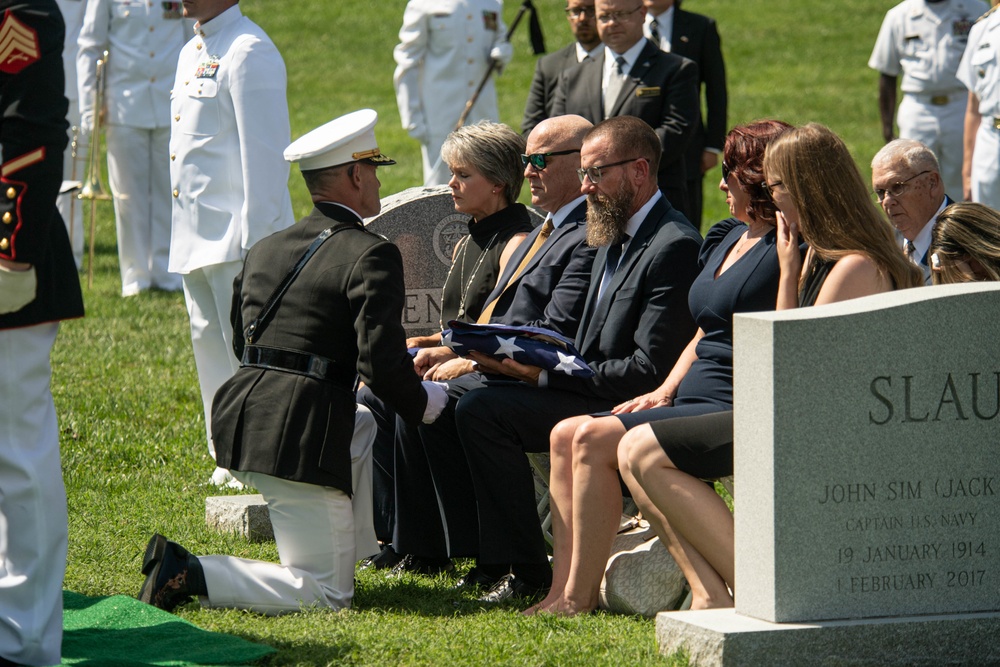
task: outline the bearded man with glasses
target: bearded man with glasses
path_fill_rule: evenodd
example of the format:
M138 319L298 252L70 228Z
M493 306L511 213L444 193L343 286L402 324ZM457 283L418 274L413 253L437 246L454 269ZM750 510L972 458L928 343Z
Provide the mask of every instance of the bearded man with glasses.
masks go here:
M656 176L658 185L672 205L690 220L695 216L687 195L686 150L694 135L700 116L698 67L693 61L678 55L664 52L642 35L646 9L640 0L596 0L595 7L598 33L606 48L594 60L573 66L563 74L556 89L552 115L567 113L578 114L595 123L615 116L636 116L653 128L662 149Z
M872 163L872 184L874 195L896 231L897 241L905 255L920 267L924 274L925 284L931 284L931 271L929 265L929 251L932 233L938 214L953 201L946 193L937 158L930 148L918 141L911 139L896 139L885 145L874 157Z
M472 476L479 518L479 571L508 572L482 600L493 602L511 598L530 599L547 593L552 574L537 513L531 471L525 452L548 452L551 427L567 417L608 410L637 393L651 390L663 380L694 333L695 326L687 305L688 290L697 273L701 236L658 190L656 175L661 149L658 137L645 122L631 116L606 119L586 134L580 156L583 192L588 199L587 228L588 244L600 246L593 264L589 288L575 345L595 374L589 378L572 377L508 360L501 364L488 357L472 353L482 372L504 375L518 382L493 384L465 393L455 408L455 421Z

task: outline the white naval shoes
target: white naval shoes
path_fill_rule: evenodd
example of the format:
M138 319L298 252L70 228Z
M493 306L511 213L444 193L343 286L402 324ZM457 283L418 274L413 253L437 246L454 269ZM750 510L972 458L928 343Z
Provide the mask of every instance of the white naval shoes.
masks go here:
M215 486L235 489L240 490L244 489L244 484L232 476L229 470L217 467L211 477L210 483Z

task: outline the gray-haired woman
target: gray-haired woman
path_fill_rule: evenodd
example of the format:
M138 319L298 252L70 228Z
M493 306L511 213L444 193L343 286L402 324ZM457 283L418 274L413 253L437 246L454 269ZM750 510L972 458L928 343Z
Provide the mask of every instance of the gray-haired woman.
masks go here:
M464 126L451 133L442 147L442 159L447 163L452 175L449 182L456 211L470 215L468 223L469 233L456 244L451 267L443 289L441 315L442 328L452 319L474 323L479 317L488 297L514 250L532 228L528 211L522 204L516 203L524 178L521 156L525 148L525 139L504 124L484 121L474 125ZM425 347L437 345L441 339L439 333L431 336L415 337L407 340L408 347Z

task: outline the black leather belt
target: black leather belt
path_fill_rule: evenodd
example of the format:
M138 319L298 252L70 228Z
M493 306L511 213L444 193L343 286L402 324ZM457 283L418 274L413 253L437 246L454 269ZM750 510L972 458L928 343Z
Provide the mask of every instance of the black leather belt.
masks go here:
M349 389L353 389L358 376L353 368L345 369L338 363L324 357L293 350L256 345L247 345L244 350L242 365L273 370L279 370L307 376L322 381L328 381Z

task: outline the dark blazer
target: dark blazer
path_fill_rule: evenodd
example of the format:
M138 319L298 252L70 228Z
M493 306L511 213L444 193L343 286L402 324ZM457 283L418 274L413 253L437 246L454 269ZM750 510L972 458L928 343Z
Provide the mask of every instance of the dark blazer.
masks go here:
M646 44L628 74L628 79L608 116L631 115L644 120L655 130L663 149L658 175L659 186L674 206L685 213L687 175L684 156L695 131L700 113L697 64L683 57L662 51L647 39ZM572 66L559 78L552 115L577 114L597 124L605 118L602 99L602 80L604 52L595 59Z
M722 150L727 130L727 112L728 100L725 67L721 49L721 42L714 18L675 8L671 44L671 52L694 61L698 66L700 84L705 86L706 115L703 122L700 112L694 136L687 151L687 164L688 178L701 180L700 163L703 150L707 147Z
M517 247L493 291L486 300L487 304L499 298L491 318L492 322L511 325L543 327L553 329L570 338L575 337L586 300L596 249L586 245L586 217L587 205L583 202L572 211L560 227L554 230L520 275L507 290L503 289L541 231L540 225Z
M521 128L524 135L529 134L532 129L542 121L553 116L554 97L559 78L564 70L578 63L576 41L569 45L551 54L546 55L538 59L526 104Z
M699 271L698 259L702 237L669 202L661 198L653 207L630 242L604 297L598 302L597 295L605 267L608 247L601 247L594 261L590 289L576 342L577 348L597 374L591 378L579 378L553 373L548 376L549 387L595 396L617 403L653 389L667 376L678 357L695 333L696 327L687 302L689 288Z
M356 405L353 384L355 373L407 422L420 422L427 399L405 347L405 334L401 323L404 295L402 259L397 247L363 228L359 219L346 209L333 204L318 204L311 214L292 227L274 234L252 247L234 284L233 317L234 336L242 338L244 323L253 320L274 289L322 230L346 228L322 245L281 298L275 315L254 343L322 356L333 361L344 379L335 383L290 372L243 365L219 390L213 404L212 427L218 465L228 469L259 472L291 480L324 485L352 494L350 451Z
M460 399L455 410L455 424L472 479L479 529L479 564L547 563L545 545L539 523L530 469L524 452L548 451L550 430L563 418L608 410L618 403L654 389L665 378L697 329L687 304L688 291L699 270L700 235L666 199L660 198L633 236L603 299L596 301L608 250L601 247L594 261L590 289L575 345L597 375L586 379L549 372L546 388L507 382L471 390Z

